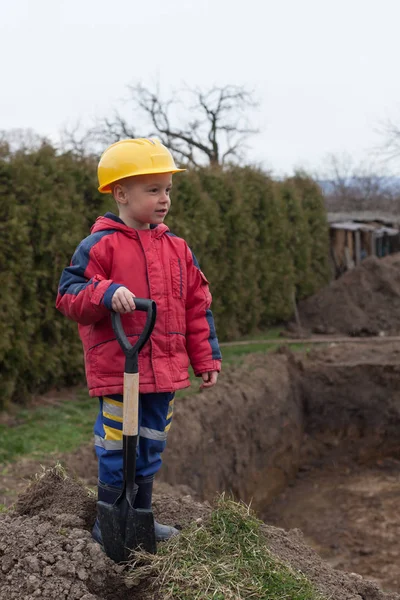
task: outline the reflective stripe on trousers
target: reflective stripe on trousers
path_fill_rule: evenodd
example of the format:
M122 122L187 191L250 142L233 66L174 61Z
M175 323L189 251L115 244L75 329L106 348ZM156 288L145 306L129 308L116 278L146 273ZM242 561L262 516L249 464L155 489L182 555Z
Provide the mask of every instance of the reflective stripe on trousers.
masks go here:
M137 454L136 474L139 478L155 474L161 466L161 455L166 445L167 435L171 425L174 401L174 393L139 394L139 436ZM94 427L95 441L95 448L98 459L99 473L99 480L105 484L117 487L122 487L123 479L122 450L123 443L122 422L123 408L122 395L111 395L99 398L100 410Z

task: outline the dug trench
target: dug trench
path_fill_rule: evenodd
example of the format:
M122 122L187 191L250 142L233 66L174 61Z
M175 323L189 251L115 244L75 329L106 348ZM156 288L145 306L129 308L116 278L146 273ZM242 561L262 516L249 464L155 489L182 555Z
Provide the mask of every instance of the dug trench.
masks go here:
M333 345L303 354L291 354L286 349L270 355L251 355L238 367L226 373L215 390L187 396L176 401L174 418L163 466L158 476L154 510L160 520L181 527L192 521L206 518L215 494L225 491L249 504L264 522L263 530L272 553L308 577L325 598L340 600L400 600L400 515L397 504L400 493L400 348L393 343L375 344L372 340L362 344ZM89 532L95 515L95 497L89 497L81 483L60 477L54 469L21 493L13 509L0 516L0 600L23 598L65 598L89 600L130 599L143 597L136 590L127 588L122 573L91 540ZM96 464L93 449L86 447L61 460L85 484L94 485L96 478Z

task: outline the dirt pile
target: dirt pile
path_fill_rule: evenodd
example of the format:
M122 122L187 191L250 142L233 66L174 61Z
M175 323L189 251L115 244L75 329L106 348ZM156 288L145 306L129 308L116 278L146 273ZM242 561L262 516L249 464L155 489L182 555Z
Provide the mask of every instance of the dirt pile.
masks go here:
M110 598L114 589L116 599L123 598L120 593L123 588L118 571L118 567L104 555L100 548L91 538L88 528L94 517L94 498L90 499L84 488L69 478L65 478L60 469L56 468L46 473L29 487L26 493L20 496L14 512L1 515L0 522L0 600L9 600L42 598L46 599L55 598L77 600L94 600L98 598L97 591L101 589L104 594L99 597Z
M263 531L272 553L286 563L299 570L309 578L325 600L400 600L400 595L396 593L384 593L376 583L366 580L360 575L356 573L345 573L334 569L305 543L302 532L298 529L294 529L287 532L281 529L265 525Z
M88 530L89 514L94 514L95 499L90 497L84 487L56 469L45 473L39 482L34 482L25 494L20 497L17 506L18 511L0 515L0 600L33 600L40 597L44 600L130 600L148 598L162 600L162 590L149 592L144 585L139 589L129 587L126 568L110 561L92 539ZM286 563L306 574L325 598L340 600L400 600L398 594L385 594L374 584L364 580L359 575L335 572L304 544L301 533L297 531L289 532L263 525L263 532L273 553ZM188 496L181 498L163 496L156 501L158 517L166 522L171 522L183 526L190 521L207 518L211 507L196 502ZM46 502L41 500L46 493ZM73 496L73 507L69 504Z
M114 564L93 540L90 532L94 522L96 507L95 497L81 484L66 474L63 469L56 467L46 471L21 494L13 510L0 515L0 600L29 600L39 598L46 600L120 600L140 598L125 580L125 568ZM206 518L210 511L210 505L197 503L189 497L172 497L164 494L156 496L154 510L156 515L166 523L182 528L191 521Z
M348 272L313 296L299 303L299 312L302 328L316 333L333 333L338 332L354 336L371 335L378 335L382 332L389 334L398 334L400 330L400 254L395 254L382 259L372 257L365 260L359 266Z

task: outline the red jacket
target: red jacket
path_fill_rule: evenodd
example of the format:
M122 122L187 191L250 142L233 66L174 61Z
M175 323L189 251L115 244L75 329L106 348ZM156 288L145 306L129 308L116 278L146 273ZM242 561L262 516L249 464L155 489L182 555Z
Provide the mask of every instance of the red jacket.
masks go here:
M84 350L86 374L90 395L95 396L122 393L125 357L116 339L112 328L110 314L112 294L123 284L139 298L152 298L157 304L157 319L152 335L139 354L140 391L144 393L173 391L190 386L188 371L189 359L196 375L209 371L220 371L221 357L210 307L211 299L207 281L191 251L184 240L171 234L165 224L146 230L136 230L127 226L111 212L99 217L91 229L91 234L81 242L74 254L70 265L62 272L56 306L64 315L78 322ZM146 314L139 311L120 316L126 333L134 338L142 332Z

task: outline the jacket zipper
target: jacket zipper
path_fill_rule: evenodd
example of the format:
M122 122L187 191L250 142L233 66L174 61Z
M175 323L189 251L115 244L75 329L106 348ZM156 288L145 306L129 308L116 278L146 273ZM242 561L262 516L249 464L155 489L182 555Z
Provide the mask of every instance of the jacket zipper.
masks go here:
M148 285L148 293L150 299L151 297L151 293L149 276L148 269L148 264L145 250L141 239L139 233L138 234L139 241L142 249L145 261L146 271L146 277ZM150 346L150 359L153 371L156 386L156 390L158 386L157 381L156 372L155 371L153 361L153 352L151 335L148 341L148 342Z
M182 298L183 294L183 282L182 269L181 260L178 256L178 262L180 274L180 298Z

